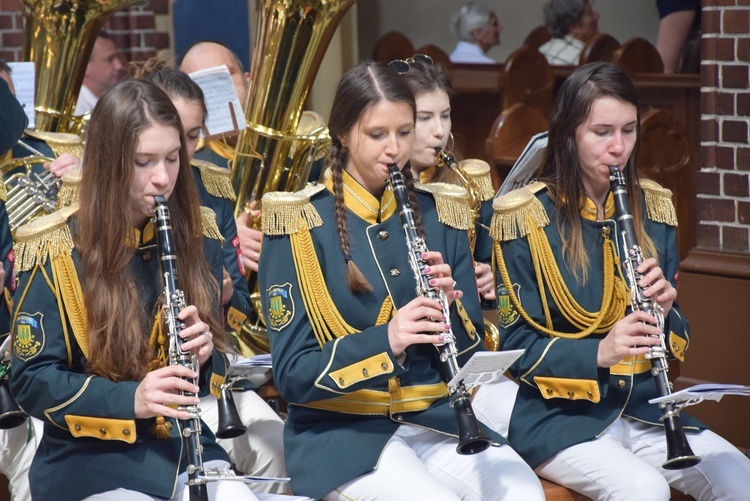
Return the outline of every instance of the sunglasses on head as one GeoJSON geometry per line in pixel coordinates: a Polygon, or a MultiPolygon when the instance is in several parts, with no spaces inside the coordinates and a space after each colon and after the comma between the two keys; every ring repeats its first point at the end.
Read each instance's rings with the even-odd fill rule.
{"type": "Polygon", "coordinates": [[[411,67],[416,63],[418,63],[429,66],[433,66],[433,61],[431,57],[427,55],[423,54],[416,54],[411,57],[405,60],[394,60],[387,64],[400,74],[404,74],[408,72],[411,67]]]}

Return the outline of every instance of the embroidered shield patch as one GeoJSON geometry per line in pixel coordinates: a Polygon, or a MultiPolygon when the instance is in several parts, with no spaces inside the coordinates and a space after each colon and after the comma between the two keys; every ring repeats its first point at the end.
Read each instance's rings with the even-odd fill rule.
{"type": "Polygon", "coordinates": [[[45,343],[45,333],[43,325],[43,314],[39,312],[32,314],[19,312],[16,321],[14,340],[14,352],[17,357],[24,361],[30,360],[41,352],[45,343]]]}
{"type": "MultiPolygon", "coordinates": [[[[510,299],[508,289],[501,283],[497,288],[497,293],[499,326],[506,328],[513,324],[520,316],[517,310],[510,299]]],[[[520,303],[520,285],[514,282],[513,286],[513,290],[520,303]]]]}
{"type": "Polygon", "coordinates": [[[267,294],[269,305],[268,320],[270,328],[277,331],[281,330],[289,324],[294,316],[295,311],[295,307],[291,291],[292,285],[288,282],[282,285],[274,284],[267,289],[267,294]]]}

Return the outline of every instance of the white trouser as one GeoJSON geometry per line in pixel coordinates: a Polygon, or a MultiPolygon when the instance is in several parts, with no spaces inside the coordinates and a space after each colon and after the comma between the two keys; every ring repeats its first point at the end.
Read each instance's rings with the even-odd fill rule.
{"type": "Polygon", "coordinates": [[[678,470],[666,470],[660,467],[667,458],[665,433],[663,428],[646,424],[624,417],[619,419],[601,436],[595,440],[572,446],[558,453],[536,469],[539,475],[583,494],[595,500],[668,500],[670,496],[670,486],[701,501],[708,500],[750,500],[750,460],[735,447],[717,434],[707,430],[697,433],[686,433],[692,451],[703,459],[694,467],[678,470]]]}
{"type": "Polygon", "coordinates": [[[469,501],[503,499],[532,501],[545,499],[539,479],[510,446],[491,447],[481,453],[470,455],[459,455],[456,451],[457,439],[429,430],[410,425],[401,425],[387,444],[375,469],[343,485],[325,497],[325,501],[363,501],[368,500],[391,501],[406,500],[455,501],[460,500],[469,501]]]}
{"type": "MultiPolygon", "coordinates": [[[[246,427],[246,433],[233,439],[217,439],[217,443],[226,450],[236,468],[244,474],[248,475],[274,477],[286,477],[283,446],[283,421],[255,391],[234,391],[233,397],[240,419],[246,427]]],[[[218,428],[218,418],[217,401],[212,395],[201,399],[201,418],[215,434],[218,428]]],[[[289,484],[269,483],[252,484],[253,492],[288,492],[289,484]]]]}
{"type": "Polygon", "coordinates": [[[492,382],[481,385],[474,396],[472,403],[472,407],[479,420],[492,429],[507,438],[510,419],[519,385],[514,381],[503,375],[500,378],[492,382]]]}
{"type": "Polygon", "coordinates": [[[0,469],[0,473],[5,474],[9,481],[9,488],[13,501],[27,501],[31,499],[28,477],[28,472],[37,447],[41,439],[43,428],[43,422],[35,418],[28,418],[25,424],[14,428],[0,431],[0,469]]]}

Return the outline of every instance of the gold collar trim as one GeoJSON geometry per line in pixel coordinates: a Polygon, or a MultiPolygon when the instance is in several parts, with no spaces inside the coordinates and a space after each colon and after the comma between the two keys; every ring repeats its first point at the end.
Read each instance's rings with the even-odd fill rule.
{"type": "Polygon", "coordinates": [[[152,221],[148,221],[142,231],[136,228],[131,228],[129,233],[126,237],[126,245],[137,249],[145,243],[151,242],[155,237],[155,226],[152,221]]]}
{"type": "MultiPolygon", "coordinates": [[[[396,212],[396,203],[391,189],[387,188],[379,201],[365,188],[345,170],[343,172],[343,183],[344,205],[362,219],[373,225],[386,220],[396,212]]],[[[326,180],[326,188],[332,193],[334,192],[333,185],[333,179],[330,175],[326,180]]]]}
{"type": "MultiPolygon", "coordinates": [[[[588,197],[585,197],[584,202],[579,204],[580,210],[580,216],[585,219],[592,221],[598,221],[597,212],[597,207],[593,200],[588,197]]],[[[609,192],[605,201],[604,219],[611,219],[614,215],[615,210],[613,193],[609,192]]]]}

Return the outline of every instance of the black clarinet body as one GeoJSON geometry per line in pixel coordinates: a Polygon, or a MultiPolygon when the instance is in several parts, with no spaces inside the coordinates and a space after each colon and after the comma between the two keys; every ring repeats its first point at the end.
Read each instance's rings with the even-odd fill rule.
{"type": "MultiPolygon", "coordinates": [[[[187,367],[197,373],[199,369],[198,358],[188,352],[184,352],[181,347],[183,340],[179,335],[184,325],[177,315],[185,306],[184,294],[179,288],[177,269],[177,262],[173,239],[170,214],[164,197],[156,195],[155,220],[157,233],[158,251],[164,288],[164,300],[163,313],[168,332],[169,346],[169,364],[187,367]]],[[[191,417],[184,420],[178,420],[188,459],[187,471],[190,501],[208,501],[206,482],[201,477],[205,474],[202,459],[202,447],[200,443],[201,423],[199,414],[201,410],[196,406],[178,408],[189,412],[191,417]]],[[[182,391],[182,395],[195,397],[195,393],[182,391]]],[[[197,379],[190,379],[191,383],[198,384],[197,379]]]]}
{"type": "MultiPolygon", "coordinates": [[[[410,266],[415,276],[417,294],[437,301],[441,304],[446,321],[450,326],[450,313],[446,296],[441,290],[430,285],[431,275],[423,271],[430,265],[420,257],[428,250],[424,240],[419,234],[414,214],[400,170],[396,164],[389,164],[390,180],[398,208],[399,215],[405,232],[410,266]]],[[[459,441],[457,452],[464,455],[482,452],[490,446],[490,440],[481,429],[471,406],[470,394],[460,381],[455,387],[449,387],[450,405],[455,411],[459,434],[459,441]]],[[[438,347],[440,361],[443,367],[446,379],[450,382],[459,372],[455,339],[452,329],[444,334],[448,339],[438,347]]]]}
{"type": "MultiPolygon", "coordinates": [[[[624,174],[615,166],[610,166],[610,181],[615,205],[616,217],[620,232],[622,245],[621,252],[621,261],[631,287],[631,307],[633,311],[643,311],[657,318],[657,326],[660,330],[660,345],[652,346],[650,352],[644,356],[651,360],[652,366],[651,372],[655,379],[659,397],[672,395],[671,385],[668,377],[668,365],[664,331],[665,323],[664,312],[659,304],[653,302],[643,294],[644,290],[638,285],[643,275],[636,270],[644,259],[641,248],[637,241],[633,218],[629,203],[624,174]]],[[[693,453],[687,440],[679,414],[679,409],[675,407],[674,402],[661,403],[662,415],[661,419],[664,424],[667,442],[667,461],[661,466],[666,469],[684,469],[698,464],[701,459],[693,453]]]]}

